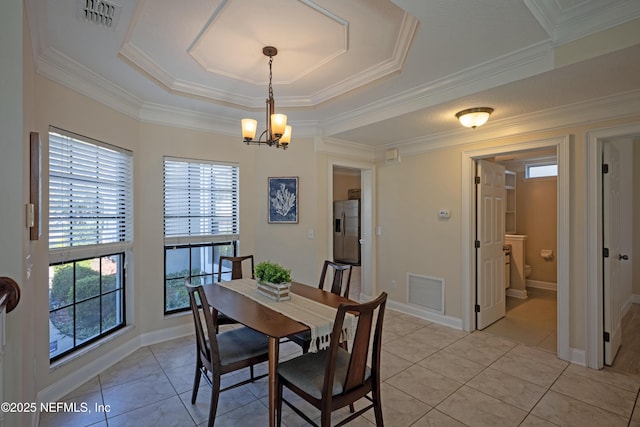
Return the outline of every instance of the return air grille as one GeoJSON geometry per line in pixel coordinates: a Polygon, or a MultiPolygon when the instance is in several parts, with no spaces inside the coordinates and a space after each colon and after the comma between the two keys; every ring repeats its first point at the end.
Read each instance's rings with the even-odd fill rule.
{"type": "Polygon", "coordinates": [[[86,21],[109,28],[115,28],[120,14],[121,6],[102,0],[78,0],[78,14],[80,18],[86,21]]]}
{"type": "Polygon", "coordinates": [[[433,277],[414,274],[410,273],[407,275],[408,287],[408,303],[436,312],[440,314],[444,314],[444,279],[433,277]]]}

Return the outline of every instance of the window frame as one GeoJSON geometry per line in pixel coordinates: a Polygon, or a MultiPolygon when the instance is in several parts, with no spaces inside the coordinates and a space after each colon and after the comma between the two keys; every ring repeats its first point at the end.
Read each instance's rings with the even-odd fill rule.
{"type": "Polygon", "coordinates": [[[61,331],[51,319],[52,314],[71,308],[73,312],[73,335],[68,337],[72,339],[73,344],[65,350],[52,356],[52,343],[50,334],[50,364],[110,335],[127,325],[127,262],[133,250],[133,153],[129,150],[51,126],[48,133],[49,149],[48,163],[49,167],[49,210],[47,219],[49,223],[49,237],[48,248],[50,269],[67,264],[72,266],[71,301],[62,305],[52,305],[54,273],[50,271],[49,318],[52,326],[61,331]],[[83,321],[76,316],[82,304],[97,298],[100,312],[98,334],[84,341],[79,336],[78,327],[83,321]],[[75,275],[81,263],[98,259],[98,269],[91,268],[98,276],[98,293],[79,300],[75,295],[81,285],[88,285],[75,275]],[[115,325],[103,330],[105,315],[111,314],[103,311],[104,298],[110,294],[118,295],[115,325]],[[107,290],[104,286],[105,278],[111,277],[103,271],[103,259],[118,257],[118,267],[114,273],[116,288],[107,290]],[[87,215],[87,205],[98,211],[93,215],[87,215]],[[51,229],[58,229],[58,234],[52,238],[51,229]],[[74,185],[85,189],[73,191],[74,185]],[[93,198],[87,198],[87,193],[94,194],[93,198]],[[74,227],[85,231],[73,231],[74,227]],[[106,162],[113,162],[106,168],[106,162]]]}
{"type": "MultiPolygon", "coordinates": [[[[189,249],[189,264],[188,268],[189,274],[183,278],[188,278],[192,284],[199,284],[202,277],[204,283],[209,283],[208,276],[215,281],[220,281],[219,277],[215,280],[218,273],[218,269],[214,267],[219,264],[219,254],[216,260],[215,251],[215,247],[228,246],[232,246],[232,253],[228,256],[237,256],[239,242],[238,240],[223,242],[208,242],[197,244],[190,243],[178,245],[164,245],[164,314],[169,315],[189,311],[190,307],[185,299],[185,305],[181,307],[168,309],[168,294],[169,282],[176,279],[167,277],[167,253],[172,250],[189,249]],[[195,275],[191,274],[192,270],[192,257],[194,248],[211,248],[212,259],[211,261],[212,269],[211,274],[201,274],[195,275]]],[[[228,268],[220,273],[224,274],[231,272],[228,268]]]]}
{"type": "Polygon", "coordinates": [[[171,288],[171,282],[176,278],[169,278],[167,274],[168,251],[176,249],[189,249],[188,265],[189,279],[207,276],[207,274],[192,276],[192,251],[196,248],[211,248],[212,259],[211,264],[212,268],[211,277],[213,281],[217,273],[216,247],[232,245],[232,255],[237,256],[240,238],[239,212],[240,208],[239,197],[239,165],[235,163],[164,156],[163,164],[164,272],[163,271],[164,314],[168,315],[189,310],[188,300],[183,307],[169,308],[168,292],[171,288]],[[194,214],[176,216],[175,205],[180,205],[182,210],[194,214]],[[214,191],[218,175],[219,174],[222,191],[214,191]],[[224,215],[217,214],[220,209],[228,214],[224,215]],[[215,205],[219,202],[223,207],[215,205]],[[215,232],[222,229],[224,232],[215,232]]]}
{"type": "Polygon", "coordinates": [[[525,162],[524,167],[524,176],[525,180],[537,180],[557,178],[557,170],[558,164],[556,160],[544,160],[546,161],[525,162]],[[530,176],[530,169],[535,168],[542,167],[546,167],[549,166],[556,166],[556,173],[552,175],[536,176],[530,176]]]}

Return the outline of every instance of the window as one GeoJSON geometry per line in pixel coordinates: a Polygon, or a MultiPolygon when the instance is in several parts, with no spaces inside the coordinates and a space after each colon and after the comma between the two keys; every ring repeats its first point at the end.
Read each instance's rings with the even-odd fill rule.
{"type": "Polygon", "coordinates": [[[534,163],[525,163],[525,178],[528,179],[534,178],[553,177],[557,177],[557,162],[538,162],[534,163]]]}
{"type": "Polygon", "coordinates": [[[49,249],[50,261],[49,274],[50,360],[55,360],[120,328],[125,325],[125,270],[127,253],[131,250],[133,238],[132,186],[133,166],[132,152],[51,127],[49,134],[49,249]]]}
{"type": "Polygon", "coordinates": [[[188,277],[196,284],[217,281],[217,266],[220,255],[232,256],[236,254],[239,237],[239,167],[235,164],[171,158],[164,158],[164,235],[165,257],[165,314],[188,310],[189,304],[187,293],[184,287],[184,278],[188,277]]]}

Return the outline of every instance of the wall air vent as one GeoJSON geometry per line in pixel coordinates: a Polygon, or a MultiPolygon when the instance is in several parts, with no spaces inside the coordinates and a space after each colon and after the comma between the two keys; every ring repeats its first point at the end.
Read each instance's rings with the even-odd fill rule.
{"type": "Polygon", "coordinates": [[[444,279],[408,273],[407,277],[408,287],[408,303],[440,314],[444,314],[444,279]]]}
{"type": "Polygon", "coordinates": [[[77,12],[79,18],[86,21],[111,29],[115,28],[119,19],[122,6],[102,0],[77,0],[77,12]]]}

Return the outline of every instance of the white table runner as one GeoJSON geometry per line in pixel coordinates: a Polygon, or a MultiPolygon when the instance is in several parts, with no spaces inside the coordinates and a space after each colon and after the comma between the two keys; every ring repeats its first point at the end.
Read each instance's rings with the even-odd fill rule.
{"type": "MultiPolygon", "coordinates": [[[[314,352],[327,348],[329,344],[337,309],[290,292],[291,299],[287,301],[275,301],[258,293],[255,279],[237,279],[230,282],[220,282],[219,285],[239,293],[267,307],[309,327],[311,332],[311,345],[309,351],[314,352]]],[[[353,340],[357,320],[353,314],[346,313],[343,325],[343,340],[353,340]]]]}

